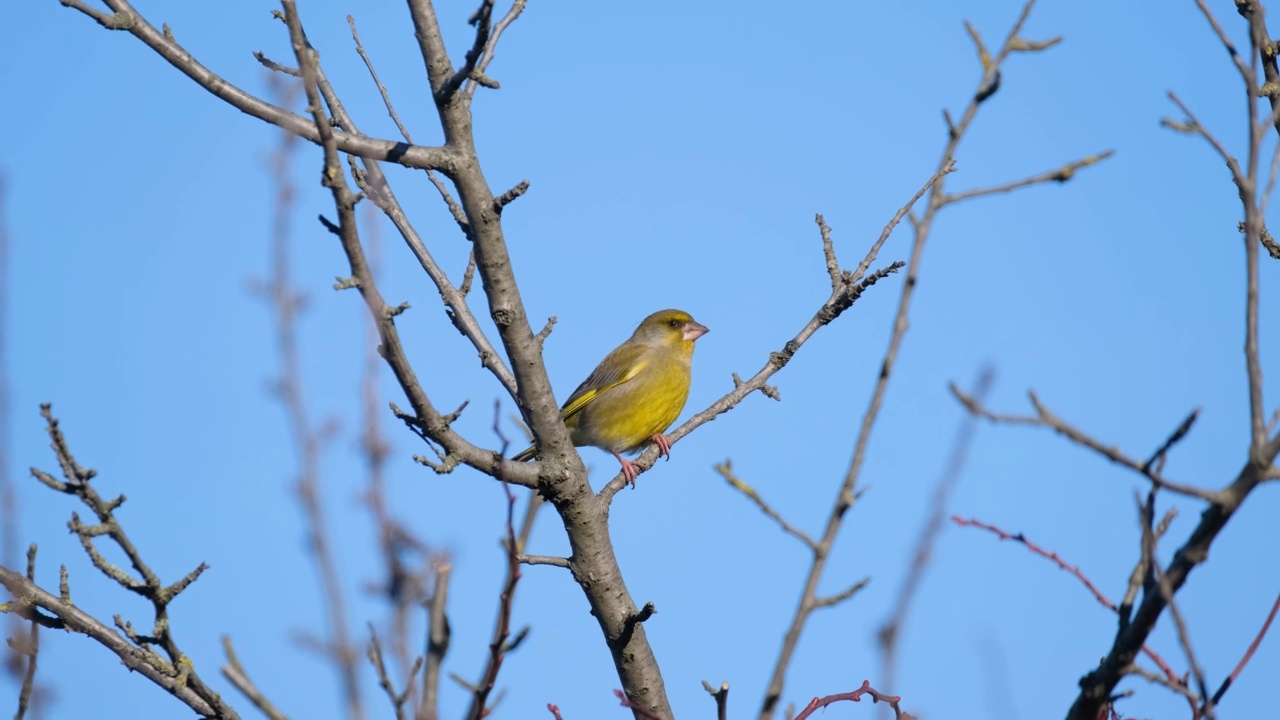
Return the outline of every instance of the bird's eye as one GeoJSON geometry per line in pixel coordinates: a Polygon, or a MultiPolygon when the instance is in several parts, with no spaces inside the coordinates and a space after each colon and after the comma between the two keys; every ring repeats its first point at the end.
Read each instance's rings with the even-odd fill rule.
{"type": "Polygon", "coordinates": [[[680,321],[673,319],[668,322],[669,327],[674,328],[678,328],[680,325],[680,321]]]}

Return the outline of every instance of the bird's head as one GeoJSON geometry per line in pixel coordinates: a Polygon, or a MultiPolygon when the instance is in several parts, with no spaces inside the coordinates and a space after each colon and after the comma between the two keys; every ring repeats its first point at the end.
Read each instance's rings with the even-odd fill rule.
{"type": "Polygon", "coordinates": [[[692,353],[694,341],[709,331],[707,327],[697,322],[686,312],[674,309],[667,309],[652,314],[643,320],[632,336],[633,340],[653,345],[662,345],[679,348],[688,353],[692,353]]]}

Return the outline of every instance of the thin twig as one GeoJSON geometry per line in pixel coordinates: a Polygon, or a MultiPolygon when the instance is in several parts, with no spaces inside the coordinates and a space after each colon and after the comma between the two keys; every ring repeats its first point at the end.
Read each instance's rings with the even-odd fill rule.
{"type": "Polygon", "coordinates": [[[703,680],[702,684],[704,688],[714,699],[717,707],[717,720],[727,720],[727,700],[729,689],[729,683],[725,682],[721,684],[719,688],[714,688],[707,681],[703,680]]]}
{"type": "Polygon", "coordinates": [[[288,720],[287,716],[274,705],[254,684],[241,664],[236,654],[230,637],[223,635],[222,640],[223,648],[227,661],[220,669],[221,674],[255,706],[261,712],[270,720],[288,720]]]}
{"type": "Polygon", "coordinates": [[[513,0],[512,4],[502,19],[494,26],[482,53],[475,66],[475,70],[470,77],[472,81],[463,88],[463,92],[469,100],[474,95],[476,86],[480,84],[495,89],[499,86],[497,82],[487,77],[485,73],[495,54],[497,42],[503,33],[520,15],[527,4],[527,0],[513,0]]]}
{"type": "Polygon", "coordinates": [[[1280,608],[1280,595],[1278,595],[1261,628],[1232,672],[1213,695],[1210,701],[1215,705],[1219,703],[1222,697],[1239,676],[1254,654],[1268,631],[1280,608]]]}
{"type": "Polygon", "coordinates": [[[869,681],[865,680],[859,689],[850,692],[833,694],[823,697],[815,697],[799,714],[795,716],[794,720],[805,720],[818,710],[837,702],[845,701],[860,702],[863,696],[869,696],[874,703],[884,703],[892,709],[897,720],[912,720],[912,716],[901,709],[900,704],[902,698],[881,692],[871,687],[869,681]]]}
{"type": "Polygon", "coordinates": [[[994,186],[969,190],[945,196],[945,201],[951,203],[998,194],[1008,193],[1029,186],[1051,182],[1066,182],[1073,178],[1079,170],[1096,164],[1113,156],[1115,151],[1110,149],[1068,163],[1060,168],[1050,170],[1018,180],[994,186]]]}
{"type": "MultiPolygon", "coordinates": [[[[125,0],[103,0],[113,12],[109,14],[98,11],[78,1],[61,3],[90,17],[108,29],[124,30],[145,44],[205,90],[237,109],[318,145],[323,143],[323,136],[311,119],[269,103],[241,89],[201,64],[167,32],[152,25],[125,0]]],[[[444,148],[415,145],[406,146],[403,142],[374,138],[345,132],[331,133],[334,150],[372,159],[395,162],[409,168],[452,170],[457,162],[455,156],[444,148]]]]}
{"type": "MultiPolygon", "coordinates": [[[[1185,436],[1186,431],[1180,426],[1181,433],[1175,431],[1161,448],[1155,452],[1147,463],[1130,457],[1117,448],[1107,445],[1055,415],[1040,400],[1034,391],[1028,392],[1029,400],[1036,411],[1036,415],[1015,415],[995,413],[984,406],[981,402],[965,393],[952,383],[949,390],[970,413],[998,424],[1039,426],[1051,429],[1075,443],[1092,451],[1115,463],[1131,469],[1147,478],[1153,485],[1180,494],[1204,500],[1211,503],[1219,503],[1221,498],[1218,492],[1171,481],[1158,474],[1153,462],[1164,455],[1172,445],[1185,436]]],[[[1194,420],[1195,413],[1191,414],[1190,420],[1194,420]]]]}
{"type": "Polygon", "coordinates": [[[520,554],[516,557],[521,564],[534,565],[544,565],[570,569],[571,565],[568,557],[520,554]]]}
{"type": "MultiPolygon", "coordinates": [[[[962,418],[953,443],[950,456],[944,471],[936,482],[927,519],[919,534],[910,567],[900,587],[890,616],[882,625],[878,633],[878,639],[881,656],[881,682],[891,687],[896,686],[898,640],[919,587],[927,571],[934,547],[945,525],[949,496],[961,477],[976,430],[976,422],[973,416],[967,415],[962,418]]],[[[995,374],[994,369],[988,366],[983,368],[975,384],[973,395],[981,401],[991,389],[995,374]]]]}
{"type": "MultiPolygon", "coordinates": [[[[296,135],[281,133],[279,146],[271,159],[271,170],[276,190],[272,226],[272,258],[270,275],[264,285],[265,295],[273,314],[281,369],[274,387],[286,414],[289,430],[299,461],[294,490],[303,512],[309,546],[320,585],[320,596],[328,622],[328,640],[324,645],[337,670],[347,717],[358,720],[363,716],[358,668],[358,655],[347,628],[346,601],[334,552],[331,546],[326,511],[322,500],[321,455],[331,434],[324,425],[313,425],[307,406],[302,377],[302,366],[297,333],[297,317],[306,300],[293,287],[290,275],[291,216],[297,191],[291,179],[291,161],[297,142],[296,135]]],[[[295,49],[303,77],[314,76],[313,66],[304,55],[313,54],[305,45],[295,49]]],[[[289,15],[290,6],[286,5],[287,22],[300,23],[295,15],[289,15]]],[[[278,89],[284,105],[289,104],[286,91],[278,89]]]]}
{"type": "Polygon", "coordinates": [[[1205,720],[1213,720],[1215,716],[1212,700],[1208,698],[1208,689],[1203,670],[1196,656],[1191,643],[1190,634],[1183,616],[1176,603],[1172,589],[1158,569],[1156,564],[1152,563],[1151,567],[1155,574],[1155,581],[1168,606],[1169,613],[1174,621],[1176,631],[1179,641],[1196,682],[1199,693],[1199,697],[1205,700],[1200,713],[1205,720]]]}
{"type": "Polygon", "coordinates": [[[489,650],[489,655],[481,679],[474,687],[471,703],[466,717],[472,720],[480,720],[488,714],[487,702],[489,694],[493,689],[507,651],[506,646],[509,637],[515,590],[521,577],[519,557],[520,547],[514,524],[514,509],[516,497],[508,485],[503,484],[507,505],[505,551],[507,561],[506,576],[500,598],[498,616],[489,650]]]}
{"type": "Polygon", "coordinates": [[[374,627],[369,624],[370,642],[367,649],[367,656],[374,667],[379,679],[379,684],[391,703],[396,720],[406,720],[406,706],[410,701],[414,686],[414,678],[422,665],[423,660],[420,656],[409,668],[403,692],[397,692],[395,686],[388,673],[379,641],[374,627]]]}
{"type": "MultiPolygon", "coordinates": [[[[1055,552],[1049,551],[1028,540],[1022,533],[1010,533],[996,526],[974,519],[966,519],[952,515],[952,522],[961,527],[975,527],[995,534],[1001,540],[1012,540],[1019,543],[1033,553],[1050,561],[1079,580],[1093,595],[1099,604],[1116,613],[1118,608],[1077,566],[1068,564],[1055,552]]],[[[1178,676],[1164,659],[1144,644],[1141,650],[1157,664],[1169,679],[1176,680],[1178,676]]]]}
{"type": "Polygon", "coordinates": [[[818,544],[806,533],[790,524],[760,496],[758,492],[749,484],[742,480],[733,473],[731,461],[727,460],[713,468],[729,485],[747,497],[767,516],[776,522],[783,531],[797,538],[812,551],[817,551],[818,544]]]}

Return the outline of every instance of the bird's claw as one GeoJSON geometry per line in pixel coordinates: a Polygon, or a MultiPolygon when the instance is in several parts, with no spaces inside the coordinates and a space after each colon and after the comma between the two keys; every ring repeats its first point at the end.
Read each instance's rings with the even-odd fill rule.
{"type": "Polygon", "coordinates": [[[623,476],[625,481],[634,489],[636,485],[636,479],[638,472],[634,464],[615,452],[614,456],[620,463],[623,476]]]}
{"type": "Polygon", "coordinates": [[[654,435],[650,438],[651,442],[655,444],[659,450],[659,457],[666,457],[669,462],[670,458],[670,442],[665,435],[660,433],[654,435]]]}

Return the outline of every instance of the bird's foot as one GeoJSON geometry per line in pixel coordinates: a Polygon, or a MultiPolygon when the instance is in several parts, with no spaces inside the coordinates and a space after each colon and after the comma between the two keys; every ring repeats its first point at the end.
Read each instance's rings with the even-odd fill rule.
{"type": "Polygon", "coordinates": [[[634,464],[615,452],[614,455],[621,464],[621,468],[625,481],[634,489],[636,485],[636,479],[638,471],[634,464]]]}
{"type": "Polygon", "coordinates": [[[666,457],[669,462],[670,456],[670,451],[671,447],[669,441],[664,434],[659,433],[651,436],[650,441],[658,447],[659,451],[659,457],[666,457]]]}

